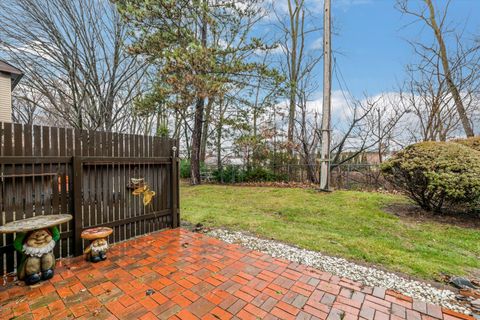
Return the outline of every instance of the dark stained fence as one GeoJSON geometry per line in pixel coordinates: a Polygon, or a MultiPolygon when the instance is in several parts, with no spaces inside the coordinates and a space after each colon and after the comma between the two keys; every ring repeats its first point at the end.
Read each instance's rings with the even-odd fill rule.
{"type": "MultiPolygon", "coordinates": [[[[83,244],[80,234],[84,229],[97,226],[108,226],[113,228],[114,232],[110,237],[110,242],[118,242],[147,233],[179,225],[179,208],[178,160],[173,151],[173,147],[178,147],[176,140],[157,137],[40,126],[29,126],[18,124],[0,123],[0,210],[0,225],[12,221],[40,215],[66,213],[73,215],[73,220],[60,226],[61,238],[55,249],[57,258],[82,254],[83,244]],[[131,178],[142,178],[156,194],[151,204],[144,207],[141,196],[133,196],[129,187],[131,178]]],[[[0,273],[4,274],[14,271],[17,261],[17,255],[12,246],[14,235],[0,235],[0,273]]]]}

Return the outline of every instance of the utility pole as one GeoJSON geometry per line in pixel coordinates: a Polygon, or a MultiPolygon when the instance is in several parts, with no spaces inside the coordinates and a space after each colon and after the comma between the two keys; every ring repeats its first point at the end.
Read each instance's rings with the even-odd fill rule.
{"type": "Polygon", "coordinates": [[[330,128],[331,118],[331,9],[331,0],[324,0],[324,33],[323,37],[324,47],[324,66],[323,89],[323,99],[322,122],[321,153],[320,189],[326,191],[330,190],[330,146],[331,132],[330,128]]]}

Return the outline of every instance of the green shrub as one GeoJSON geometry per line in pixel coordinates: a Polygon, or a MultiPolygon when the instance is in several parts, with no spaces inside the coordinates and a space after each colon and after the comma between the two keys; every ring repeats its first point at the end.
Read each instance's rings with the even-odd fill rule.
{"type": "Polygon", "coordinates": [[[250,170],[246,172],[246,177],[245,177],[247,182],[268,182],[284,180],[279,176],[277,175],[270,170],[264,168],[258,167],[250,170]]]}
{"type": "Polygon", "coordinates": [[[245,170],[242,169],[238,166],[230,165],[226,165],[228,166],[224,166],[222,170],[214,170],[212,173],[214,180],[221,183],[232,183],[245,182],[245,170]]]}
{"type": "Polygon", "coordinates": [[[476,136],[478,137],[474,137],[463,139],[459,139],[453,141],[473,149],[480,151],[480,136],[476,136]]]}
{"type": "MultiPolygon", "coordinates": [[[[180,178],[185,179],[189,179],[191,176],[191,164],[189,159],[182,159],[180,162],[180,178]]],[[[202,163],[200,163],[200,170],[201,172],[205,171],[205,165],[202,161],[202,163]]]]}
{"type": "Polygon", "coordinates": [[[480,198],[480,152],[471,149],[458,143],[446,142],[422,142],[408,147],[398,153],[389,160],[383,163],[381,169],[387,180],[397,188],[403,191],[424,209],[439,212],[444,208],[460,211],[462,209],[472,209],[478,206],[480,198]]]}
{"type": "Polygon", "coordinates": [[[184,179],[188,179],[191,177],[191,173],[190,172],[191,168],[190,161],[186,159],[182,159],[180,162],[180,178],[184,179]]]}
{"type": "Polygon", "coordinates": [[[270,170],[260,167],[253,168],[249,170],[245,170],[238,166],[230,165],[226,165],[222,171],[218,170],[213,171],[212,175],[213,175],[215,181],[223,183],[230,183],[253,182],[265,182],[284,181],[288,180],[286,175],[275,174],[270,170]]]}

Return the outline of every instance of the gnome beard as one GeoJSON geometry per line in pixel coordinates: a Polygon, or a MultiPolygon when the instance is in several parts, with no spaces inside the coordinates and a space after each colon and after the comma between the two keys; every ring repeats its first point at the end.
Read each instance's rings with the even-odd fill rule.
{"type": "Polygon", "coordinates": [[[102,252],[106,252],[108,248],[108,244],[106,243],[102,244],[96,246],[92,246],[92,252],[98,253],[102,252]]]}
{"type": "Polygon", "coordinates": [[[87,255],[87,260],[89,260],[92,262],[97,262],[102,261],[106,259],[106,253],[108,249],[108,243],[106,239],[95,239],[90,245],[90,252],[88,257],[87,255]]]}
{"type": "Polygon", "coordinates": [[[23,248],[23,252],[27,255],[29,256],[41,258],[44,254],[51,253],[53,249],[55,246],[55,241],[51,240],[49,243],[42,247],[34,247],[27,245],[29,244],[24,244],[23,248]]]}

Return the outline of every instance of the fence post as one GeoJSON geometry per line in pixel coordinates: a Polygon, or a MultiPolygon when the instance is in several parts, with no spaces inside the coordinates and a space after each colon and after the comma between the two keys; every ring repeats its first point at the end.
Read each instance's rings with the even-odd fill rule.
{"type": "Polygon", "coordinates": [[[80,157],[74,156],[73,159],[73,224],[74,228],[73,233],[74,233],[73,237],[74,255],[78,256],[82,255],[83,251],[82,241],[81,234],[83,227],[82,197],[82,187],[83,171],[82,160],[80,157]]]}
{"type": "Polygon", "coordinates": [[[172,228],[176,228],[180,226],[179,220],[178,199],[179,191],[179,187],[178,164],[178,160],[176,155],[177,147],[173,145],[172,149],[171,166],[172,183],[171,187],[172,203],[172,228]]]}

